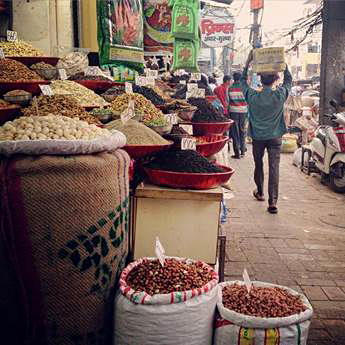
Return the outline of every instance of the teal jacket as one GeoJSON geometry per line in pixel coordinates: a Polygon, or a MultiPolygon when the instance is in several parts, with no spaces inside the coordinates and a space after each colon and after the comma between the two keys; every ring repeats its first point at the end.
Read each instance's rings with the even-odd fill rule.
{"type": "Polygon", "coordinates": [[[249,129],[251,137],[255,140],[268,140],[282,137],[287,131],[284,118],[284,104],[288,97],[288,95],[292,85],[292,77],[287,67],[284,73],[284,78],[283,85],[274,90],[270,87],[264,86],[262,91],[256,91],[248,86],[247,79],[248,68],[245,68],[241,78],[241,87],[249,108],[249,129]]]}

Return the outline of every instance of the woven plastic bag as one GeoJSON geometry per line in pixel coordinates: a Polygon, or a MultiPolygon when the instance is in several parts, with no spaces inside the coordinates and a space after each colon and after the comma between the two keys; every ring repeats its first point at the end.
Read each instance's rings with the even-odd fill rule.
{"type": "Polygon", "coordinates": [[[253,282],[253,286],[268,287],[279,287],[284,289],[293,295],[300,295],[304,304],[307,306],[307,310],[299,314],[281,318],[262,318],[250,316],[238,313],[225,308],[222,302],[222,287],[235,284],[243,285],[245,282],[237,281],[230,281],[219,284],[219,300],[217,304],[219,315],[215,323],[215,332],[214,345],[294,345],[298,344],[302,345],[306,345],[307,341],[310,322],[313,312],[312,307],[306,297],[289,288],[277,285],[257,281],[253,282]]]}
{"type": "MultiPolygon", "coordinates": [[[[212,345],[213,325],[218,294],[218,274],[213,271],[213,279],[207,284],[199,289],[190,290],[185,292],[176,292],[169,294],[159,294],[151,296],[143,292],[136,292],[126,284],[126,279],[129,273],[133,268],[141,263],[144,259],[140,259],[128,265],[121,275],[120,280],[120,292],[116,298],[115,307],[115,326],[114,345],[155,345],[159,344],[170,345],[212,345]]],[[[188,259],[175,258],[179,260],[186,260],[187,262],[194,262],[188,259]]],[[[156,258],[145,258],[151,260],[156,258]]]]}

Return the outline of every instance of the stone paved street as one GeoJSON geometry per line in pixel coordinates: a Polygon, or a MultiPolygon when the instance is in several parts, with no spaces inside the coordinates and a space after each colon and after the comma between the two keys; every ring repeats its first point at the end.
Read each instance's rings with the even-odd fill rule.
{"type": "Polygon", "coordinates": [[[271,215],[266,211],[267,203],[260,203],[251,196],[255,186],[252,178],[253,166],[250,146],[249,151],[245,159],[230,161],[236,172],[232,179],[232,187],[235,197],[227,202],[230,212],[227,228],[227,255],[225,272],[227,280],[242,279],[242,270],[246,267],[251,279],[280,284],[305,293],[314,307],[314,315],[308,345],[345,345],[345,196],[334,193],[328,187],[321,185],[319,176],[308,176],[292,165],[292,154],[282,154],[279,211],[278,215],[271,215]]]}

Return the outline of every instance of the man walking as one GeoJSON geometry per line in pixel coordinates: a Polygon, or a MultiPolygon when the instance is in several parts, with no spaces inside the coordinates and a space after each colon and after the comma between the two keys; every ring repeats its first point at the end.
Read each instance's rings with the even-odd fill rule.
{"type": "Polygon", "coordinates": [[[269,168],[269,201],[268,213],[278,213],[277,205],[279,186],[279,174],[280,152],[283,134],[287,133],[284,117],[284,104],[287,98],[292,85],[292,77],[287,66],[284,72],[284,80],[282,86],[272,89],[273,85],[279,78],[278,74],[265,74],[261,75],[261,82],[264,88],[259,92],[249,87],[247,80],[247,76],[249,65],[253,58],[252,51],[248,57],[246,65],[241,78],[241,84],[244,95],[249,107],[249,128],[251,136],[253,140],[253,154],[255,165],[254,178],[257,188],[253,193],[255,198],[259,201],[265,201],[263,187],[264,182],[263,159],[266,148],[268,152],[269,168]]]}
{"type": "Polygon", "coordinates": [[[226,74],[223,78],[223,84],[222,84],[214,89],[214,92],[222,104],[222,105],[224,109],[224,113],[225,115],[227,114],[228,104],[228,89],[230,85],[231,79],[231,77],[227,75],[226,74]]]}
{"type": "Polygon", "coordinates": [[[229,117],[235,122],[230,129],[231,136],[233,141],[233,146],[234,154],[231,158],[239,159],[240,157],[245,155],[246,147],[245,143],[246,137],[246,132],[245,125],[246,127],[247,110],[248,112],[247,104],[242,91],[240,81],[242,75],[238,72],[234,72],[233,77],[234,82],[229,88],[229,105],[228,109],[229,117]]]}

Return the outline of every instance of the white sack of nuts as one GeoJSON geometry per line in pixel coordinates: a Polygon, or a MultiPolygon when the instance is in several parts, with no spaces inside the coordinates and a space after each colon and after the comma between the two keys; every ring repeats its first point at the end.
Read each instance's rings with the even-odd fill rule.
{"type": "Polygon", "coordinates": [[[277,285],[254,281],[249,295],[244,282],[240,281],[231,281],[219,284],[219,299],[217,304],[217,308],[220,316],[216,318],[215,327],[215,334],[214,345],[236,345],[249,342],[258,345],[266,345],[270,344],[283,345],[297,344],[306,345],[307,343],[308,333],[313,311],[312,307],[306,297],[289,288],[277,285]]]}
{"type": "Polygon", "coordinates": [[[46,115],[48,116],[21,117],[13,121],[9,121],[0,127],[0,154],[7,156],[18,154],[40,155],[47,154],[61,155],[70,154],[88,154],[106,151],[112,151],[124,146],[126,143],[126,138],[121,132],[117,131],[111,132],[106,129],[98,127],[93,124],[89,124],[76,118],[54,115],[46,115]]]}
{"type": "Polygon", "coordinates": [[[115,300],[115,328],[114,341],[116,345],[155,345],[159,344],[170,345],[182,344],[189,345],[212,345],[214,320],[218,293],[218,274],[209,266],[203,262],[180,258],[166,258],[164,269],[156,258],[144,258],[130,264],[122,273],[120,279],[120,291],[115,300]]]}

